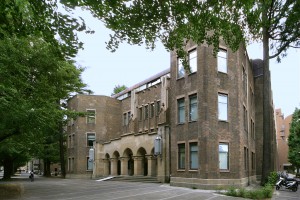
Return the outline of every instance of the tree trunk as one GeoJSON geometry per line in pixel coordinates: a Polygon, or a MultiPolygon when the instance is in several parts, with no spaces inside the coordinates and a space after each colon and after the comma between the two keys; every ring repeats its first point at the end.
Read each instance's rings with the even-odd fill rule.
{"type": "Polygon", "coordinates": [[[3,165],[4,169],[3,180],[7,180],[10,179],[13,174],[13,160],[9,158],[5,158],[7,159],[4,159],[4,163],[3,165]]]}
{"type": "MultiPolygon", "coordinates": [[[[267,181],[267,179],[271,170],[272,163],[271,162],[271,137],[270,137],[272,133],[270,131],[270,105],[271,107],[270,100],[270,92],[271,94],[270,85],[269,63],[269,42],[268,29],[266,25],[264,25],[263,28],[263,83],[263,134],[263,158],[262,171],[261,184],[264,185],[267,181]]],[[[267,18],[267,13],[265,8],[263,13],[262,20],[263,18],[263,23],[266,22],[267,18]]]]}
{"type": "Polygon", "coordinates": [[[45,159],[44,162],[44,176],[49,177],[51,176],[50,165],[50,161],[47,159],[45,159]]]}

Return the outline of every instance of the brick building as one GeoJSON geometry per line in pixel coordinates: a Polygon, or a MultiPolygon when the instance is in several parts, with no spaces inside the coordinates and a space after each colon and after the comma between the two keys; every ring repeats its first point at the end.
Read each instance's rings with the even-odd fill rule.
{"type": "MultiPolygon", "coordinates": [[[[238,51],[233,52],[225,46],[220,46],[218,55],[214,57],[212,47],[205,45],[197,45],[191,42],[186,47],[190,69],[185,69],[175,53],[171,52],[171,64],[170,68],[111,97],[92,95],[77,95],[69,100],[69,108],[78,111],[90,113],[87,117],[80,117],[75,120],[71,120],[68,126],[68,177],[93,177],[118,176],[151,176],[162,182],[170,182],[170,185],[210,189],[222,186],[235,185],[240,186],[245,185],[260,178],[263,158],[262,141],[265,136],[262,130],[263,122],[262,101],[264,80],[261,60],[249,60],[246,50],[242,46],[238,51]],[[94,162],[90,161],[88,151],[94,143],[95,157],[94,162]]],[[[270,130],[271,140],[268,146],[273,156],[276,149],[275,128],[270,130]]],[[[273,111],[270,115],[270,127],[274,127],[273,111]]],[[[267,82],[271,96],[271,84],[267,82]]],[[[269,105],[273,110],[272,100],[269,105]]]]}
{"type": "Polygon", "coordinates": [[[276,133],[277,147],[278,151],[277,154],[278,158],[277,165],[277,169],[280,171],[287,171],[291,165],[292,164],[288,162],[288,140],[289,134],[290,124],[292,120],[292,115],[290,115],[285,118],[283,113],[282,113],[281,109],[277,109],[275,110],[276,122],[276,133]]]}

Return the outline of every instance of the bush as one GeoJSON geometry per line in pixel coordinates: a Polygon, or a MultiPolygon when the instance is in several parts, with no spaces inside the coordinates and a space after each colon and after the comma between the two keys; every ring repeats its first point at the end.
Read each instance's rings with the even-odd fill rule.
{"type": "Polygon", "coordinates": [[[237,197],[238,196],[237,191],[238,190],[234,187],[233,186],[229,187],[229,188],[225,194],[228,196],[232,196],[237,197]]]}
{"type": "Polygon", "coordinates": [[[273,187],[276,183],[278,179],[278,175],[277,172],[271,172],[268,177],[267,185],[272,185],[273,187]]]}
{"type": "Polygon", "coordinates": [[[12,183],[7,184],[1,183],[0,186],[0,199],[17,198],[22,196],[24,192],[24,189],[22,185],[20,184],[10,184],[12,183]]]}

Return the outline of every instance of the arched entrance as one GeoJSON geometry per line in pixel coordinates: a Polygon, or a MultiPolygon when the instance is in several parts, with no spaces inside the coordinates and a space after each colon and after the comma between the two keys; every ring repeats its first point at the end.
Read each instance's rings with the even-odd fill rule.
{"type": "Polygon", "coordinates": [[[131,149],[127,148],[126,148],[123,154],[122,161],[122,168],[123,172],[120,174],[124,175],[128,175],[130,176],[134,175],[134,166],[133,153],[131,149]]]}
{"type": "Polygon", "coordinates": [[[116,151],[113,153],[113,157],[109,160],[111,160],[111,174],[114,175],[120,175],[121,173],[121,166],[120,155],[118,151],[116,151]]]}
{"type": "Polygon", "coordinates": [[[148,161],[146,157],[146,150],[142,147],[140,148],[139,148],[137,152],[137,156],[135,158],[136,168],[138,168],[134,171],[136,172],[135,175],[142,175],[147,176],[148,174],[148,161]]]}
{"type": "Polygon", "coordinates": [[[111,173],[111,163],[109,154],[108,153],[105,155],[104,164],[104,175],[110,175],[111,173]]]}

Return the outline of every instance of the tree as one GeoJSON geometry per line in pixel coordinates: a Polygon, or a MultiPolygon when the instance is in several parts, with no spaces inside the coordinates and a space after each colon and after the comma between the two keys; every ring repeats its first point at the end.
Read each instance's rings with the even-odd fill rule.
{"type": "MultiPolygon", "coordinates": [[[[72,112],[62,109],[61,104],[73,94],[85,92],[85,85],[80,78],[83,68],[77,68],[72,61],[66,61],[58,49],[40,38],[32,37],[19,38],[13,37],[0,40],[0,78],[0,113],[1,117],[0,122],[0,142],[15,141],[17,137],[26,138],[32,138],[33,140],[29,142],[35,144],[30,147],[35,147],[44,142],[43,138],[47,138],[44,133],[54,134],[55,133],[60,133],[61,129],[61,123],[66,115],[72,114],[72,112]]],[[[24,145],[22,148],[29,146],[27,143],[19,143],[24,145]]],[[[9,144],[8,149],[15,147],[9,144]]],[[[18,147],[15,152],[21,152],[18,147]]],[[[11,170],[5,169],[6,174],[11,170]]],[[[4,174],[6,178],[11,175],[4,174]]],[[[5,154],[5,152],[0,152],[0,154],[5,154]]]]}
{"type": "MultiPolygon", "coordinates": [[[[286,50],[291,47],[296,48],[300,48],[300,32],[298,28],[300,24],[300,1],[288,0],[236,0],[220,1],[214,0],[204,1],[192,0],[188,1],[160,0],[131,1],[123,0],[114,1],[106,0],[99,1],[87,0],[76,0],[70,1],[64,0],[64,4],[70,7],[79,6],[83,6],[87,8],[97,17],[105,23],[106,27],[114,31],[114,35],[111,35],[107,47],[113,51],[117,49],[120,43],[125,42],[138,45],[145,44],[147,48],[155,49],[155,43],[158,39],[164,45],[166,49],[171,51],[175,50],[178,56],[184,58],[185,55],[184,48],[186,41],[191,40],[198,44],[206,43],[214,46],[214,55],[218,50],[220,40],[223,40],[233,51],[237,50],[241,43],[258,40],[263,43],[264,87],[263,114],[263,131],[264,137],[263,154],[262,184],[264,184],[267,177],[272,170],[271,161],[271,143],[270,116],[272,115],[270,101],[271,103],[269,81],[269,59],[276,57],[278,61],[286,55],[286,50]],[[272,55],[269,53],[272,49],[272,55]]],[[[188,68],[187,62],[183,59],[183,64],[188,68]]]]}
{"type": "Polygon", "coordinates": [[[121,85],[120,87],[120,85],[116,85],[114,88],[113,93],[110,95],[112,96],[121,92],[124,90],[128,89],[127,88],[125,85],[121,85]]]}
{"type": "Polygon", "coordinates": [[[297,168],[297,173],[300,173],[299,169],[300,169],[300,127],[300,109],[297,108],[294,112],[292,118],[291,126],[290,127],[290,134],[288,140],[288,144],[289,148],[288,155],[289,162],[295,167],[297,168]]]}
{"type": "Polygon", "coordinates": [[[87,28],[82,18],[76,18],[69,16],[72,15],[71,10],[67,9],[62,12],[63,8],[59,8],[57,1],[39,0],[40,1],[32,0],[2,0],[0,7],[0,19],[1,23],[0,30],[0,39],[13,36],[22,37],[30,35],[34,35],[38,37],[42,37],[45,41],[60,49],[61,53],[67,58],[75,57],[78,51],[84,45],[78,40],[77,33],[79,31],[84,31],[87,33],[94,33],[87,28]]]}

